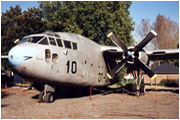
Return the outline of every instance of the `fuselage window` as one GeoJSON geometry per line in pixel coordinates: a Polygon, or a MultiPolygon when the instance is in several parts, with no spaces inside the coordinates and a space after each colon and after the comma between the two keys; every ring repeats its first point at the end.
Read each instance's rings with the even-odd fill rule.
{"type": "Polygon", "coordinates": [[[52,62],[55,64],[57,64],[58,60],[58,54],[54,53],[52,55],[52,62]]]}
{"type": "Polygon", "coordinates": [[[66,48],[70,48],[71,50],[71,42],[69,41],[64,40],[64,44],[66,48]]]}
{"type": "Polygon", "coordinates": [[[32,43],[36,43],[43,38],[43,36],[39,36],[37,37],[31,37],[31,41],[32,43]]]}
{"type": "Polygon", "coordinates": [[[73,49],[76,50],[78,49],[77,44],[77,43],[72,42],[73,49]]]}
{"type": "Polygon", "coordinates": [[[42,39],[38,44],[49,45],[47,37],[46,37],[42,39]]]}
{"type": "Polygon", "coordinates": [[[50,61],[51,55],[51,51],[48,49],[46,49],[45,52],[45,61],[49,63],[50,61]]]}
{"type": "Polygon", "coordinates": [[[55,38],[49,37],[49,40],[51,45],[55,45],[56,47],[56,43],[54,39],[55,38]]]}
{"type": "Polygon", "coordinates": [[[56,39],[57,43],[59,47],[62,47],[63,46],[62,43],[61,39],[57,38],[56,39]]]}

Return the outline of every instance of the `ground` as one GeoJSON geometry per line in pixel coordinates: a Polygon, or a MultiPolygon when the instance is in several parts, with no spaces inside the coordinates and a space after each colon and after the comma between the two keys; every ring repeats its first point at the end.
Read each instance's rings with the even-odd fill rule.
{"type": "Polygon", "coordinates": [[[112,118],[117,119],[179,119],[179,94],[168,90],[162,91],[150,91],[146,92],[144,96],[139,97],[121,93],[100,94],[92,95],[92,100],[89,99],[89,96],[58,98],[52,103],[42,103],[38,101],[37,96],[39,92],[35,90],[24,91],[22,87],[10,87],[12,88],[1,89],[1,118],[4,119],[54,119],[69,118],[67,119],[76,118],[80,118],[85,119],[83,118],[110,119],[112,118]]]}

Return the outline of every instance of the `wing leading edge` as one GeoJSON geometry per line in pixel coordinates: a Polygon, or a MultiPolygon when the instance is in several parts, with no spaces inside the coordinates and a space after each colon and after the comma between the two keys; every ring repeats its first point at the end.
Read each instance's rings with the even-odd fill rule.
{"type": "Polygon", "coordinates": [[[148,56],[149,60],[153,61],[158,60],[174,59],[179,59],[179,49],[160,49],[162,50],[158,50],[146,51],[146,53],[148,56]]]}

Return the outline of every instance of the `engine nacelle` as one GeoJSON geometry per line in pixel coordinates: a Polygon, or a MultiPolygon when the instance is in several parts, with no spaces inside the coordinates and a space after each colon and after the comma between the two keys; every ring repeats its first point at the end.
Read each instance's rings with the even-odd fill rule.
{"type": "Polygon", "coordinates": [[[139,55],[138,59],[139,59],[145,64],[149,63],[148,62],[148,58],[147,54],[143,51],[139,51],[139,55]]]}

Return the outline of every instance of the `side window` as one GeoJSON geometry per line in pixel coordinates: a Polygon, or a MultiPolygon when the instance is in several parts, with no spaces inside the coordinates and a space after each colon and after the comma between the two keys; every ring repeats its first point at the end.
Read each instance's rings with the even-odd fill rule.
{"type": "Polygon", "coordinates": [[[64,46],[62,44],[62,40],[58,38],[56,38],[57,43],[59,47],[60,47],[64,46]]]}
{"type": "Polygon", "coordinates": [[[70,48],[71,50],[71,42],[69,41],[64,40],[65,49],[66,48],[70,48]]]}
{"type": "Polygon", "coordinates": [[[58,60],[58,54],[54,53],[52,55],[52,62],[55,64],[57,64],[58,60]]]}
{"type": "Polygon", "coordinates": [[[47,45],[49,45],[47,37],[45,37],[45,38],[41,40],[38,44],[47,45]]]}
{"type": "Polygon", "coordinates": [[[50,61],[51,55],[51,51],[48,49],[46,49],[45,52],[45,61],[49,63],[50,61]]]}
{"type": "Polygon", "coordinates": [[[49,40],[51,45],[55,45],[56,47],[56,44],[54,38],[50,37],[49,36],[49,40]]]}
{"type": "Polygon", "coordinates": [[[73,49],[76,50],[78,49],[77,44],[77,43],[72,42],[73,49]]]}

